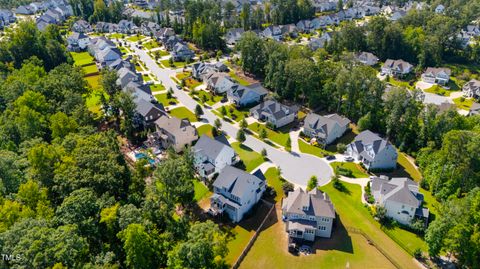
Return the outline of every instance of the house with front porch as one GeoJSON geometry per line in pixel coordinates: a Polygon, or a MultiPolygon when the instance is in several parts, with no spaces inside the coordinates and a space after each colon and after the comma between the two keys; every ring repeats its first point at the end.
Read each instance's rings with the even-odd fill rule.
{"type": "Polygon", "coordinates": [[[260,83],[256,83],[248,86],[239,85],[241,84],[236,84],[227,90],[227,96],[228,100],[236,106],[241,107],[250,106],[258,103],[262,101],[269,91],[262,87],[260,83]]]}
{"type": "Polygon", "coordinates": [[[285,223],[285,228],[289,237],[289,241],[296,241],[300,243],[304,241],[314,241],[316,237],[331,238],[333,223],[336,217],[335,210],[333,205],[328,195],[322,192],[316,188],[308,192],[307,192],[300,188],[298,188],[288,193],[287,197],[282,200],[282,219],[285,223]]]}
{"type": "Polygon", "coordinates": [[[421,75],[422,81],[433,84],[437,83],[438,84],[443,85],[447,85],[450,79],[451,71],[449,68],[436,68],[428,67],[425,72],[421,75]]]}
{"type": "Polygon", "coordinates": [[[284,105],[274,100],[267,100],[262,103],[250,109],[250,115],[256,119],[260,121],[268,122],[266,123],[271,125],[275,128],[279,128],[291,123],[297,119],[298,108],[295,106],[290,106],[284,105]]]}
{"type": "Polygon", "coordinates": [[[213,184],[214,193],[210,199],[210,208],[209,213],[213,215],[226,214],[234,223],[239,222],[243,219],[244,215],[251,210],[253,206],[259,202],[266,188],[265,176],[259,171],[261,175],[257,176],[258,173],[251,174],[227,164],[221,171],[219,175],[213,184]]]}
{"type": "Polygon", "coordinates": [[[332,143],[343,135],[346,131],[350,123],[350,120],[337,114],[331,114],[324,116],[319,115],[314,113],[309,113],[305,118],[304,122],[303,131],[305,135],[311,138],[315,138],[319,144],[328,145],[332,143]]]}
{"type": "Polygon", "coordinates": [[[213,138],[206,135],[202,135],[195,145],[193,146],[192,150],[194,157],[194,166],[198,174],[203,178],[211,178],[215,173],[219,173],[225,166],[234,164],[238,161],[237,155],[226,139],[223,135],[213,138]]]}
{"type": "Polygon", "coordinates": [[[346,155],[353,157],[357,161],[361,162],[369,170],[388,170],[395,169],[397,161],[398,155],[397,151],[393,145],[387,140],[368,130],[366,130],[357,135],[352,143],[347,146],[346,155]]]}

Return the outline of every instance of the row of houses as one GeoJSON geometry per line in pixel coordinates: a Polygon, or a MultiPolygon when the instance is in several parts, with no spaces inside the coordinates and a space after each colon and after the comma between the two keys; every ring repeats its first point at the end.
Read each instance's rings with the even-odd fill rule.
{"type": "Polygon", "coordinates": [[[36,24],[37,28],[41,31],[45,30],[47,26],[51,24],[55,24],[57,25],[62,24],[65,20],[71,16],[73,16],[73,10],[71,5],[67,3],[63,3],[59,2],[58,6],[48,8],[45,12],[36,19],[36,24]]]}
{"type": "Polygon", "coordinates": [[[48,10],[53,8],[54,9],[58,7],[64,6],[68,6],[69,4],[67,1],[63,0],[47,0],[45,1],[37,2],[33,2],[27,5],[21,5],[14,9],[14,13],[20,15],[31,15],[44,12],[48,10]]]}

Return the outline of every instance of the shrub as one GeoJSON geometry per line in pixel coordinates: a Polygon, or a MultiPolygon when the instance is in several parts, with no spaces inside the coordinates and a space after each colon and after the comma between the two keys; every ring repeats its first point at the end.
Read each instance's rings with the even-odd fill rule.
{"type": "Polygon", "coordinates": [[[307,191],[313,190],[313,189],[317,187],[318,183],[318,181],[317,177],[313,175],[308,182],[307,187],[307,191]]]}
{"type": "Polygon", "coordinates": [[[342,143],[338,143],[336,146],[336,150],[340,153],[344,153],[346,150],[346,145],[342,143]]]}
{"type": "Polygon", "coordinates": [[[350,170],[346,168],[340,166],[336,168],[335,172],[337,175],[341,175],[347,177],[353,177],[353,172],[350,170]]]}
{"type": "Polygon", "coordinates": [[[414,253],[413,253],[415,258],[417,259],[421,259],[423,256],[423,254],[420,248],[416,248],[414,251],[414,253]]]}
{"type": "Polygon", "coordinates": [[[294,190],[294,185],[292,183],[285,181],[282,185],[282,189],[286,195],[289,191],[290,192],[294,190]]]}

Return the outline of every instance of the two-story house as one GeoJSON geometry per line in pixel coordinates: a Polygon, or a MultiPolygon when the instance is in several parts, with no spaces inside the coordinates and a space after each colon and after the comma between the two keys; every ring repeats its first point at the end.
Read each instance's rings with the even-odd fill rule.
{"type": "Polygon", "coordinates": [[[421,206],[424,199],[423,194],[419,193],[419,188],[417,183],[408,178],[389,178],[385,176],[371,178],[371,191],[377,205],[382,206],[386,209],[386,215],[391,218],[402,224],[409,225],[414,218],[421,218],[427,220],[428,222],[429,210],[421,206]]]}
{"type": "Polygon", "coordinates": [[[155,136],[158,140],[161,147],[165,149],[172,147],[177,153],[183,151],[185,147],[191,144],[198,139],[198,134],[196,128],[192,125],[188,119],[181,119],[174,117],[163,116],[155,121],[156,131],[155,136]]]}
{"type": "Polygon", "coordinates": [[[379,60],[375,55],[369,52],[361,52],[355,55],[358,62],[359,62],[365,65],[372,66],[377,64],[379,60]]]}
{"type": "Polygon", "coordinates": [[[260,121],[264,121],[270,124],[275,128],[279,128],[291,123],[297,118],[298,108],[295,106],[287,106],[273,100],[268,100],[250,109],[250,115],[256,119],[260,121]]]}
{"type": "Polygon", "coordinates": [[[447,85],[450,79],[451,71],[449,68],[436,68],[428,67],[425,72],[421,75],[422,81],[433,84],[437,83],[441,85],[447,85]]]}
{"type": "Polygon", "coordinates": [[[262,101],[267,94],[268,93],[266,89],[262,87],[260,83],[256,83],[248,86],[244,86],[236,84],[227,90],[227,96],[228,100],[238,107],[243,107],[253,105],[258,103],[262,101]]]}
{"type": "Polygon", "coordinates": [[[282,218],[286,225],[286,231],[289,237],[289,241],[314,241],[316,237],[321,237],[330,238],[331,236],[333,223],[335,219],[335,209],[328,195],[315,188],[309,192],[305,192],[302,188],[296,188],[293,192],[289,192],[286,198],[282,199],[282,218]]]}
{"type": "Polygon", "coordinates": [[[210,72],[204,75],[203,79],[206,84],[208,90],[209,90],[217,94],[222,94],[226,92],[230,89],[235,85],[236,85],[235,81],[226,73],[213,71],[210,71],[210,72]]]}
{"type": "Polygon", "coordinates": [[[224,136],[219,136],[214,139],[209,137],[206,135],[202,135],[192,149],[194,157],[194,165],[197,172],[202,178],[208,178],[212,177],[215,173],[219,173],[225,166],[235,164],[237,161],[237,155],[224,136]]]}
{"type": "Polygon", "coordinates": [[[346,155],[353,157],[354,159],[363,163],[368,170],[376,169],[387,170],[396,168],[396,166],[398,155],[397,151],[390,142],[380,137],[376,134],[368,130],[366,130],[357,135],[352,143],[347,146],[346,155]]]}
{"type": "Polygon", "coordinates": [[[475,79],[472,79],[466,83],[462,88],[463,94],[466,97],[474,98],[476,99],[480,98],[480,81],[475,79]]]}
{"type": "Polygon", "coordinates": [[[350,120],[337,114],[332,114],[324,116],[319,115],[314,113],[309,113],[306,117],[304,121],[304,126],[303,131],[305,135],[311,138],[315,138],[319,144],[328,145],[332,143],[337,139],[341,137],[346,131],[350,123],[350,120]]]}
{"type": "Polygon", "coordinates": [[[256,175],[259,173],[250,174],[244,171],[229,165],[227,165],[222,170],[213,184],[214,194],[211,196],[210,201],[211,206],[209,211],[212,215],[227,214],[234,223],[241,221],[244,216],[261,198],[266,188],[265,177],[256,175]]]}
{"type": "Polygon", "coordinates": [[[408,74],[412,71],[413,67],[411,64],[401,59],[397,60],[387,59],[381,69],[382,73],[393,76],[403,76],[408,74]]]}
{"type": "Polygon", "coordinates": [[[175,61],[186,61],[194,58],[195,55],[193,51],[189,49],[187,45],[183,43],[179,42],[177,43],[176,43],[172,49],[171,53],[170,53],[172,57],[175,61]]]}
{"type": "Polygon", "coordinates": [[[90,38],[82,32],[73,32],[67,39],[68,46],[67,47],[69,51],[78,51],[85,50],[88,46],[90,43],[90,38]]]}

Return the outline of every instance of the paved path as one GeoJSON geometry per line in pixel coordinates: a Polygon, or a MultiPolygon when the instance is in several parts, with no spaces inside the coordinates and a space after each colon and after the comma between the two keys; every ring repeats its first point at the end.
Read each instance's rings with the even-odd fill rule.
{"type": "Polygon", "coordinates": [[[296,152],[300,152],[299,147],[298,139],[301,131],[300,129],[296,131],[292,131],[289,133],[291,141],[291,151],[296,152]]]}
{"type": "MultiPolygon", "coordinates": [[[[317,176],[320,186],[328,183],[333,173],[332,169],[327,162],[317,157],[311,155],[295,152],[287,152],[279,150],[249,135],[243,144],[258,152],[265,148],[269,158],[275,165],[280,167],[282,171],[282,176],[294,184],[305,187],[310,177],[313,175],[317,176]]],[[[171,88],[176,89],[176,85],[169,76],[175,75],[176,71],[169,69],[161,69],[150,56],[143,50],[133,46],[133,50],[145,64],[149,70],[161,80],[166,89],[171,88]]],[[[175,90],[175,95],[182,104],[193,111],[197,103],[184,90],[175,90]]],[[[222,125],[222,130],[231,137],[235,137],[238,131],[237,127],[221,119],[222,125]]],[[[212,113],[209,109],[204,109],[203,122],[212,124],[218,117],[212,113]]]]}

